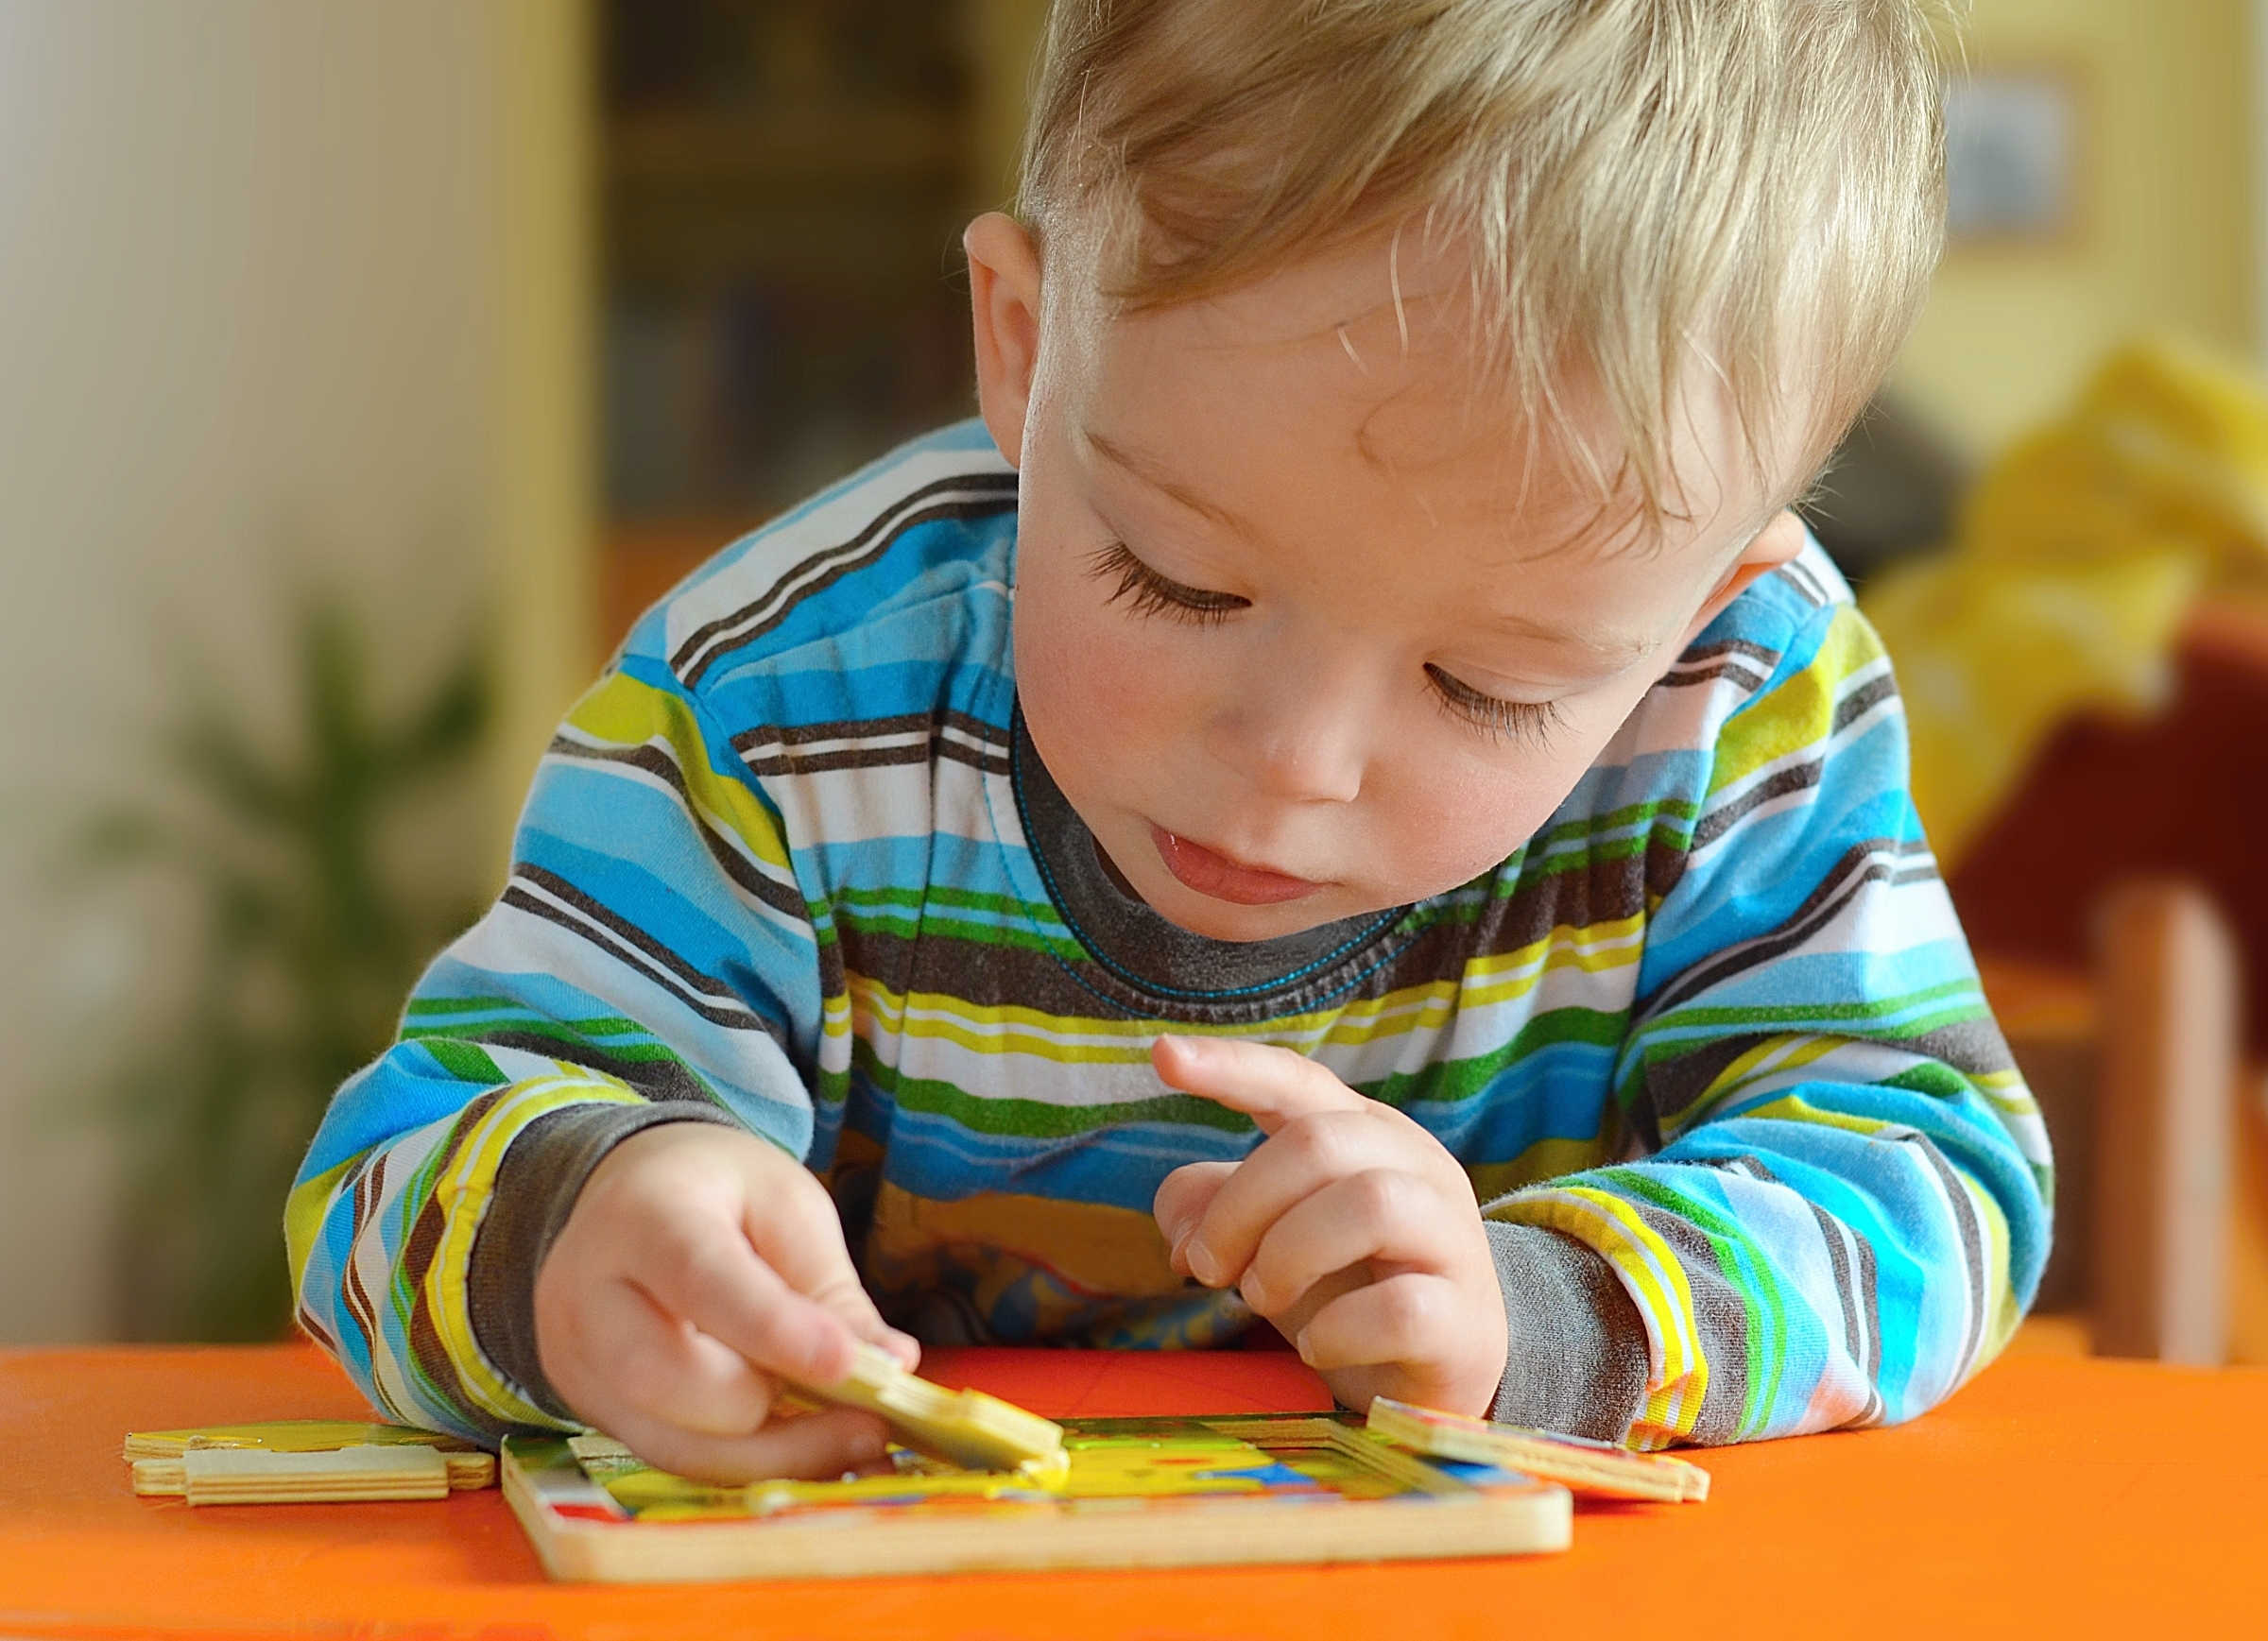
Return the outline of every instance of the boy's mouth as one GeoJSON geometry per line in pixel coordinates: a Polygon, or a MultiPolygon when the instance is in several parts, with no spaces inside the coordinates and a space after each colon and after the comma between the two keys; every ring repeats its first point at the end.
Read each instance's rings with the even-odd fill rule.
{"type": "Polygon", "coordinates": [[[1314,895],[1327,885],[1263,868],[1244,864],[1203,846],[1174,834],[1152,823],[1150,829],[1151,839],[1163,863],[1178,881],[1198,894],[1237,904],[1259,905],[1280,903],[1314,895]]]}

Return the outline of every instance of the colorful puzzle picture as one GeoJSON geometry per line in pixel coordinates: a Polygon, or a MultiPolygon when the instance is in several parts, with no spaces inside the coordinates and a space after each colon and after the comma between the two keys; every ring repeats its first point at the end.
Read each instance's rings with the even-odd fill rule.
{"type": "Polygon", "coordinates": [[[738,1488],[706,1485],[654,1470],[605,1437],[507,1438],[502,1462],[504,1491],[549,1572],[560,1580],[611,1581],[865,1577],[960,1571],[1366,1561],[1522,1554],[1564,1550],[1572,1533],[1570,1493],[1496,1465],[1414,1456],[1343,1415],[1292,1415],[1070,1420],[1062,1422],[1067,1464],[1041,1482],[1027,1475],[970,1470],[895,1448],[889,1471],[830,1481],[767,1481],[738,1488]]]}

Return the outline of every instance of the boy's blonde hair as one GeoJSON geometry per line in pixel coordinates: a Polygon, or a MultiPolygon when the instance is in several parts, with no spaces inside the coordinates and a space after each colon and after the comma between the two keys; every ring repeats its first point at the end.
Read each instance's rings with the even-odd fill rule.
{"type": "Polygon", "coordinates": [[[1534,426],[1551,424],[1606,495],[1634,492],[1650,517],[1675,510],[1682,489],[1667,459],[1680,394],[1710,374],[1724,382],[1759,476],[1784,484],[1765,453],[1799,435],[1807,480],[1884,374],[1920,303],[1940,246],[1944,197],[1935,27],[1947,10],[1925,0],[1055,0],[1026,143],[1018,209],[1045,244],[1078,227],[1096,236],[1105,295],[1136,312],[1210,296],[1390,225],[1470,252],[1477,361],[1508,378],[1534,426]],[[1572,366],[1595,379],[1620,438],[1620,454],[1603,456],[1556,385],[1572,366]]]}

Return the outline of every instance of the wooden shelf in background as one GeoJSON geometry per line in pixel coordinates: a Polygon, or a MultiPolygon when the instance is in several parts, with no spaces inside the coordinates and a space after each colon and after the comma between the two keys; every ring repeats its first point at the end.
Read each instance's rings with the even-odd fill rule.
{"type": "Polygon", "coordinates": [[[957,189],[967,169],[968,122],[962,114],[882,108],[871,110],[824,108],[729,115],[669,112],[620,116],[610,123],[603,144],[610,180],[632,186],[708,185],[808,188],[856,181],[932,182],[957,189]]]}

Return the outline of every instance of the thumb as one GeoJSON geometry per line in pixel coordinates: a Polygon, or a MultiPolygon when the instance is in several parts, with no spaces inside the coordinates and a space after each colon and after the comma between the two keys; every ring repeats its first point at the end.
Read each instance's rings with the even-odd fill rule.
{"type": "Polygon", "coordinates": [[[834,1312],[856,1338],[885,1350],[908,1372],[918,1368],[922,1355],[919,1341],[887,1324],[862,1285],[854,1280],[846,1286],[839,1284],[813,1296],[819,1304],[834,1312]]]}

